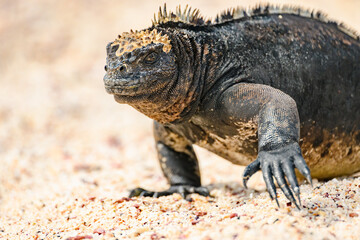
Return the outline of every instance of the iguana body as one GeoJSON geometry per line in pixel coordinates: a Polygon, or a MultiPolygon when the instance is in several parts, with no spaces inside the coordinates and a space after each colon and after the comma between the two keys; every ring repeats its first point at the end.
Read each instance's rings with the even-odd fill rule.
{"type": "Polygon", "coordinates": [[[335,23],[327,21],[321,14],[314,14],[298,9],[279,9],[264,6],[247,13],[240,9],[229,11],[217,18],[214,23],[204,21],[195,10],[171,13],[162,10],[151,28],[138,32],[125,33],[107,46],[108,58],[104,80],[107,91],[112,94],[119,103],[127,103],[155,120],[154,128],[156,144],[162,169],[171,186],[169,190],[161,192],[152,192],[141,189],[135,190],[131,195],[166,195],[175,192],[183,193],[196,192],[207,195],[206,189],[201,187],[198,165],[192,145],[196,144],[209,150],[236,164],[248,165],[244,173],[244,184],[252,174],[261,169],[271,198],[277,198],[273,177],[287,197],[296,204],[292,192],[299,195],[299,189],[295,174],[295,167],[311,182],[309,166],[313,177],[324,179],[353,173],[360,170],[360,44],[358,38],[335,23]],[[286,181],[285,176],[290,184],[292,191],[286,181]]]}

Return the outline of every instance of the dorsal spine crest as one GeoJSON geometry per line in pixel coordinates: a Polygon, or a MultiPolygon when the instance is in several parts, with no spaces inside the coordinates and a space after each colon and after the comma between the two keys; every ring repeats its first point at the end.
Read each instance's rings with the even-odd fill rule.
{"type": "Polygon", "coordinates": [[[175,12],[167,11],[166,4],[164,4],[163,10],[160,6],[157,17],[155,13],[152,22],[153,27],[170,22],[181,23],[192,26],[215,25],[237,20],[245,19],[250,17],[273,14],[290,14],[313,19],[326,23],[329,23],[337,25],[338,29],[350,36],[360,41],[360,37],[357,32],[347,27],[344,23],[339,23],[327,17],[327,15],[319,11],[311,10],[289,5],[279,6],[281,5],[259,4],[252,8],[244,8],[242,7],[230,8],[215,17],[214,21],[202,17],[198,9],[192,9],[187,4],[183,12],[180,5],[177,7],[175,12]]]}

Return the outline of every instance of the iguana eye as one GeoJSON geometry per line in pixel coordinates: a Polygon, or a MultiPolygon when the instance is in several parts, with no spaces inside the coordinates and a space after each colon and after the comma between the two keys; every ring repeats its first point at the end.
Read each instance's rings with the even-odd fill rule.
{"type": "Polygon", "coordinates": [[[158,58],[158,54],[156,52],[152,52],[146,56],[144,60],[145,63],[150,64],[154,63],[156,62],[158,58]]]}
{"type": "Polygon", "coordinates": [[[105,65],[104,70],[107,71],[108,70],[107,65],[105,65]]]}

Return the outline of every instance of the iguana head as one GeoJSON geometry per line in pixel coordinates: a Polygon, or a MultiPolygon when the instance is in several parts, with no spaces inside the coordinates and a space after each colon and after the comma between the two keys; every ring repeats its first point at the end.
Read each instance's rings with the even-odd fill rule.
{"type": "Polygon", "coordinates": [[[194,78],[193,59],[191,46],[188,36],[182,38],[178,32],[175,37],[171,35],[172,33],[151,28],[147,30],[125,33],[121,35],[114,41],[107,45],[107,61],[105,67],[106,73],[104,77],[105,88],[108,93],[113,94],[116,101],[120,103],[126,103],[132,106],[139,111],[151,118],[162,123],[173,122],[180,119],[184,119],[195,105],[190,103],[195,101],[198,102],[198,93],[201,87],[194,82],[194,78]]]}
{"type": "Polygon", "coordinates": [[[121,35],[114,41],[108,44],[107,49],[107,61],[105,66],[106,74],[104,78],[105,87],[108,93],[115,95],[116,100],[125,103],[137,97],[153,94],[160,90],[176,72],[176,64],[175,57],[171,50],[170,40],[166,34],[162,34],[155,29],[151,31],[148,30],[125,33],[121,35]]]}
{"type": "MultiPolygon", "coordinates": [[[[176,13],[166,11],[166,6],[164,11],[160,10],[158,19],[153,20],[153,26],[145,30],[120,34],[117,39],[107,45],[107,60],[105,68],[106,72],[104,79],[105,87],[107,92],[114,95],[115,100],[120,103],[126,103],[151,118],[161,123],[166,123],[186,120],[194,113],[200,101],[200,97],[203,87],[202,80],[205,69],[201,69],[201,62],[204,58],[200,49],[195,40],[196,33],[186,28],[179,27],[187,22],[189,26],[204,22],[197,10],[191,11],[187,7],[183,13],[179,7],[176,13]]],[[[205,55],[210,52],[207,47],[204,51],[205,55]]]]}

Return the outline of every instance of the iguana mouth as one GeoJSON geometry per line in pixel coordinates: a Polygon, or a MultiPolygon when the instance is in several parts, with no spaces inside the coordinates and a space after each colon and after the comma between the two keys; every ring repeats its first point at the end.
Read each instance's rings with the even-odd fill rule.
{"type": "Polygon", "coordinates": [[[133,96],[141,94],[150,94],[164,87],[168,83],[165,81],[160,81],[148,79],[147,77],[139,78],[112,78],[106,74],[104,77],[104,83],[106,92],[110,94],[116,95],[129,96],[133,96]]]}
{"type": "Polygon", "coordinates": [[[119,79],[113,78],[107,74],[104,77],[104,83],[106,91],[110,94],[123,94],[127,95],[131,93],[132,92],[136,92],[136,91],[141,84],[143,82],[139,79],[135,79],[123,78],[119,79]]]}
{"type": "Polygon", "coordinates": [[[120,85],[106,85],[105,83],[105,88],[107,92],[107,93],[112,94],[131,95],[131,93],[133,93],[135,94],[140,84],[141,83],[136,83],[138,84],[120,85]]]}
{"type": "Polygon", "coordinates": [[[105,89],[107,93],[115,95],[117,94],[124,95],[133,95],[137,94],[139,87],[141,84],[142,83],[138,80],[133,81],[135,80],[127,81],[119,81],[107,83],[105,83],[105,89]]]}

